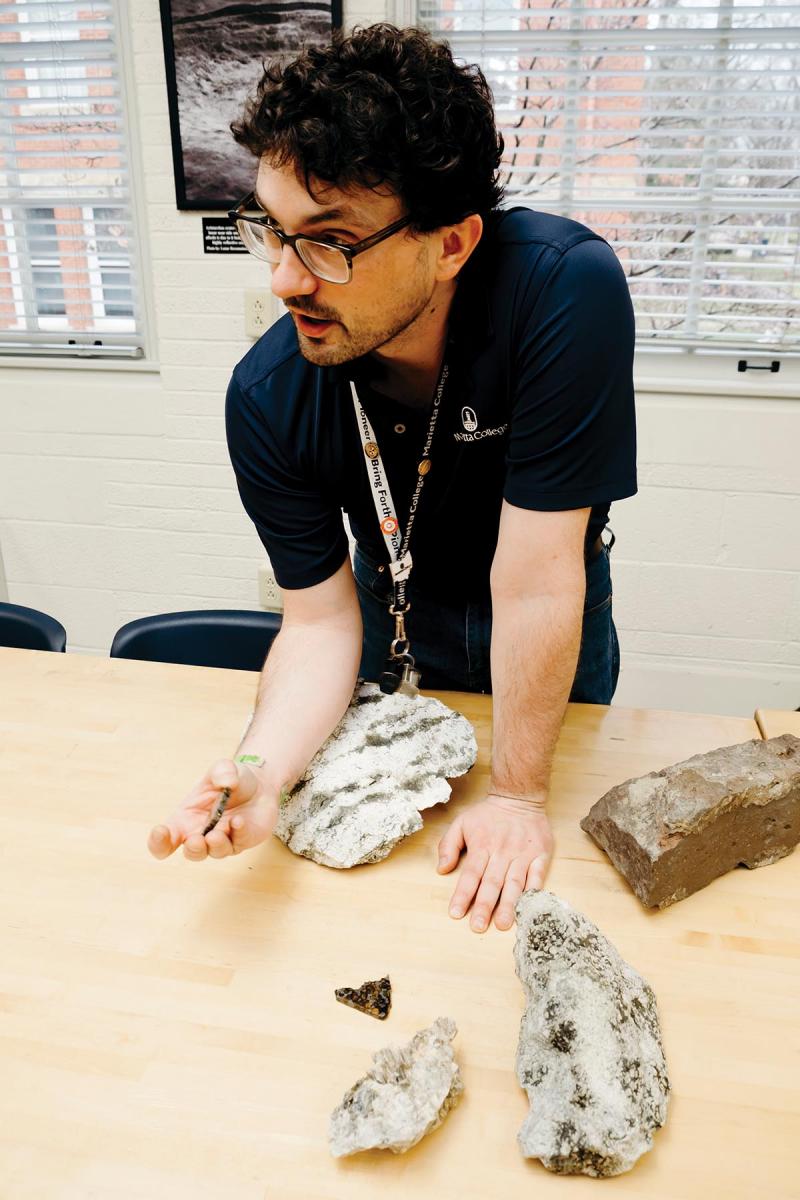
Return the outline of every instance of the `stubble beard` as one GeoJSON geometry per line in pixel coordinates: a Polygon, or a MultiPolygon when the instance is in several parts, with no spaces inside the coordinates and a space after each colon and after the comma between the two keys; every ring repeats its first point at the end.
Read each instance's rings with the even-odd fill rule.
{"type": "MultiPolygon", "coordinates": [[[[388,344],[408,331],[423,313],[432,300],[435,284],[427,282],[424,267],[424,255],[421,251],[415,265],[414,287],[400,312],[395,314],[380,327],[367,327],[364,323],[348,328],[340,323],[337,343],[329,346],[296,330],[301,355],[316,366],[334,366],[357,359],[388,344]]],[[[309,315],[325,316],[311,312],[309,315]]]]}

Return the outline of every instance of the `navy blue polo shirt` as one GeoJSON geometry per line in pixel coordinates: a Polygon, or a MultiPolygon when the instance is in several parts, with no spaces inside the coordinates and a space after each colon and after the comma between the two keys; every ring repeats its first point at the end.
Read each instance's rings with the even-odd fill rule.
{"type": "MultiPolygon", "coordinates": [[[[610,244],[587,227],[566,217],[517,208],[500,211],[486,223],[481,241],[460,275],[449,319],[446,357],[450,371],[411,541],[414,584],[437,596],[486,597],[503,498],[522,509],[554,511],[591,507],[587,541],[593,542],[607,521],[610,502],[636,493],[636,449],[633,378],[634,316],[625,274],[610,244]]],[[[351,396],[351,376],[373,426],[403,529],[429,418],[429,409],[414,408],[369,390],[369,356],[337,367],[316,367],[301,356],[292,319],[288,314],[269,329],[236,366],[227,392],[226,419],[229,450],[241,498],[267,551],[280,587],[292,589],[316,585],[334,574],[349,554],[343,511],[359,546],[378,564],[389,560],[379,527],[351,396]]]]}

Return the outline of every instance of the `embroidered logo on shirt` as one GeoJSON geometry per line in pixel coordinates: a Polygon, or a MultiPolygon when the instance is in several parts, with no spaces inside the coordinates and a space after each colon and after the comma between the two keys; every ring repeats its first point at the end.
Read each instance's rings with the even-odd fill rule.
{"type": "Polygon", "coordinates": [[[508,429],[507,423],[500,426],[473,432],[456,432],[452,435],[455,441],[463,443],[471,443],[485,439],[502,436],[508,429]]]}
{"type": "Polygon", "coordinates": [[[467,406],[463,406],[461,415],[463,427],[468,432],[472,432],[476,430],[478,426],[477,416],[474,410],[467,406]]]}

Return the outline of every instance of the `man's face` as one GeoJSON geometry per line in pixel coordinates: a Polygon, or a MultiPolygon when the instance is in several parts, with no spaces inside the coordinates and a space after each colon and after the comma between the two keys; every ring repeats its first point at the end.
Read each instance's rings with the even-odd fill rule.
{"type": "MultiPolygon", "coordinates": [[[[336,365],[377,350],[392,358],[392,348],[414,343],[415,329],[430,308],[436,284],[430,235],[413,235],[405,228],[354,258],[351,281],[345,285],[326,282],[313,275],[290,247],[284,247],[280,264],[272,268],[271,291],[287,305],[296,326],[300,350],[315,365],[336,365]]],[[[365,188],[343,191],[312,182],[317,199],[312,197],[291,165],[278,169],[261,160],[256,187],[257,200],[276,224],[287,234],[303,233],[316,239],[355,244],[387,226],[405,214],[397,195],[382,195],[365,188]]]]}

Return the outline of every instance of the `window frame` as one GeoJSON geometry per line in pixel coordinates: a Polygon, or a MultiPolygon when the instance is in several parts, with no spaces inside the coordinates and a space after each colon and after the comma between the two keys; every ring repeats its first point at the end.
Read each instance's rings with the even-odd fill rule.
{"type": "MultiPolygon", "coordinates": [[[[158,359],[145,196],[143,182],[142,150],[131,27],[132,14],[124,0],[107,0],[112,15],[118,69],[114,78],[119,94],[120,122],[127,150],[129,171],[129,196],[133,245],[129,257],[131,274],[135,280],[135,296],[139,306],[138,354],[104,354],[92,345],[47,349],[31,344],[30,349],[9,349],[0,344],[0,369],[43,369],[70,370],[81,369],[153,373],[161,370],[158,359]]],[[[30,282],[32,271],[30,257],[25,246],[20,268],[30,282]]],[[[20,237],[15,233],[12,242],[19,257],[20,237]]],[[[87,253],[87,270],[93,278],[92,256],[87,253]]],[[[85,224],[86,205],[78,204],[85,224]]],[[[96,308],[94,283],[92,287],[92,310],[96,308]]],[[[114,207],[114,200],[107,200],[105,206],[114,207]]],[[[24,343],[24,331],[19,340],[24,343]]],[[[44,199],[39,207],[46,207],[44,199]]]]}
{"type": "MultiPolygon", "coordinates": [[[[634,355],[634,384],[637,392],[712,395],[734,398],[756,397],[800,400],[800,349],[774,351],[753,349],[746,352],[720,347],[656,345],[654,340],[637,338],[634,355]],[[771,364],[776,360],[780,363],[778,371],[770,370],[771,364]],[[740,359],[747,363],[747,370],[739,371],[740,359]]],[[[418,0],[392,0],[390,7],[394,23],[400,26],[415,26],[419,24],[418,0]]],[[[512,195],[506,202],[510,205],[516,202],[512,195]]],[[[462,57],[456,52],[456,61],[462,57]]]]}

